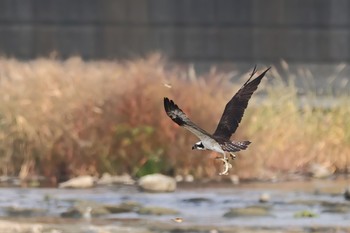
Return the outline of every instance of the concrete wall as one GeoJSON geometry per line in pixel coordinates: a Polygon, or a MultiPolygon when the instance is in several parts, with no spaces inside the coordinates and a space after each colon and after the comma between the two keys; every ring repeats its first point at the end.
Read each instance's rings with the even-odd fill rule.
{"type": "Polygon", "coordinates": [[[147,54],[153,51],[161,51],[172,59],[181,61],[220,62],[224,61],[251,62],[263,61],[268,62],[278,61],[282,58],[292,62],[335,62],[348,61],[350,57],[350,1],[346,0],[142,0],[0,0],[0,54],[22,58],[32,58],[40,56],[46,56],[55,50],[62,57],[73,55],[80,55],[87,59],[104,58],[124,58],[147,54]]]}

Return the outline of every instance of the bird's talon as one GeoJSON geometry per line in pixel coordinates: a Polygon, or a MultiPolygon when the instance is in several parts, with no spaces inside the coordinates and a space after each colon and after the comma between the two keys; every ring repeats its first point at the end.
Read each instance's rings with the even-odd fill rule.
{"type": "Polygon", "coordinates": [[[221,175],[228,175],[228,171],[231,167],[232,169],[232,165],[229,163],[227,158],[219,158],[219,160],[223,161],[224,169],[221,173],[218,174],[221,175]]]}
{"type": "Polygon", "coordinates": [[[236,157],[236,155],[232,153],[230,153],[230,156],[233,161],[236,157]]]}

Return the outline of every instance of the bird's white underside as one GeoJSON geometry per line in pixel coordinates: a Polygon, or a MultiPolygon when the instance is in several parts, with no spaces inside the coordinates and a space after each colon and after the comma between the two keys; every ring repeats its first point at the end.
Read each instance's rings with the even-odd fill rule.
{"type": "Polygon", "coordinates": [[[217,159],[222,161],[224,165],[224,170],[218,174],[221,175],[227,175],[229,169],[233,167],[232,166],[229,162],[228,157],[227,157],[225,152],[217,142],[211,137],[207,135],[209,134],[202,129],[201,129],[188,125],[184,125],[183,127],[190,131],[200,139],[203,145],[205,150],[211,150],[216,152],[222,154],[222,157],[218,157],[217,159]]]}
{"type": "Polygon", "coordinates": [[[216,159],[223,161],[224,166],[224,170],[218,175],[226,175],[228,174],[228,170],[232,168],[232,166],[229,162],[228,158],[225,152],[217,142],[213,139],[208,137],[203,140],[202,141],[203,146],[204,144],[205,149],[211,150],[219,153],[223,155],[223,157],[219,157],[216,159]]]}
{"type": "Polygon", "coordinates": [[[221,147],[215,140],[211,139],[209,140],[202,140],[202,143],[206,149],[214,151],[222,154],[225,153],[222,149],[221,147]]]}

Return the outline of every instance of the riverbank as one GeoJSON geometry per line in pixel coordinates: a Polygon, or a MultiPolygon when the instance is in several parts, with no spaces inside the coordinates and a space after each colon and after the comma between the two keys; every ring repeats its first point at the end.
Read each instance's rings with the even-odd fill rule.
{"type": "Polygon", "coordinates": [[[252,227],[228,226],[195,226],[197,225],[189,226],[182,226],[178,224],[152,222],[154,223],[143,221],[128,223],[117,223],[114,221],[94,223],[61,221],[59,223],[55,222],[48,223],[47,220],[26,221],[20,220],[0,220],[0,232],[7,233],[86,233],[175,233],[237,233],[278,233],[282,232],[287,233],[297,233],[320,232],[324,233],[343,232],[350,232],[350,227],[341,227],[337,226],[331,227],[318,226],[304,227],[252,227]]]}

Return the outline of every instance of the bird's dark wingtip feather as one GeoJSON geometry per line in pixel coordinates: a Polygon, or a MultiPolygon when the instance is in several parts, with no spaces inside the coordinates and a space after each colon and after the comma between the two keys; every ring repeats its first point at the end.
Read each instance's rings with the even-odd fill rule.
{"type": "Polygon", "coordinates": [[[268,71],[272,68],[270,67],[269,67],[264,71],[263,71],[261,75],[265,75],[267,71],[268,71]]]}
{"type": "Polygon", "coordinates": [[[178,108],[176,104],[173,101],[166,97],[164,97],[164,107],[167,114],[169,115],[169,113],[175,109],[177,109],[178,108]]]}
{"type": "Polygon", "coordinates": [[[174,102],[174,101],[166,97],[164,97],[164,106],[167,112],[169,112],[179,108],[174,102]]]}
{"type": "Polygon", "coordinates": [[[176,123],[181,126],[185,124],[184,120],[179,116],[175,114],[174,113],[173,111],[177,110],[181,112],[183,111],[171,100],[166,97],[164,97],[164,107],[167,115],[176,123]]]}
{"type": "Polygon", "coordinates": [[[166,112],[168,112],[169,106],[169,99],[166,97],[164,97],[164,108],[166,112]]]}
{"type": "MultiPolygon", "coordinates": [[[[249,83],[252,78],[257,72],[257,65],[255,65],[251,74],[247,81],[242,85],[245,86],[249,83]]],[[[256,79],[262,78],[266,73],[267,71],[271,69],[271,67],[268,68],[259,75],[256,79]]]]}
{"type": "MultiPolygon", "coordinates": [[[[258,85],[267,72],[272,68],[270,67],[268,68],[261,73],[260,75],[250,82],[251,79],[254,74],[253,72],[251,77],[250,75],[250,77],[245,83],[243,86],[245,86],[249,84],[254,82],[258,84],[256,85],[258,85]]],[[[256,74],[256,71],[255,72],[256,74]]]]}
{"type": "Polygon", "coordinates": [[[271,68],[272,67],[269,67],[261,73],[257,78],[263,77],[271,68]]]}
{"type": "Polygon", "coordinates": [[[253,74],[255,70],[256,72],[257,65],[255,63],[253,70],[253,74]]]}

